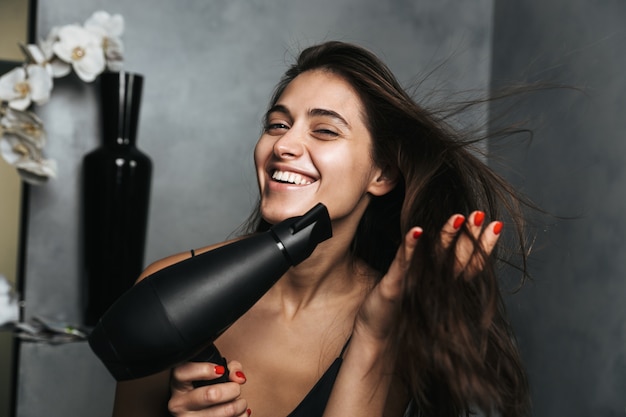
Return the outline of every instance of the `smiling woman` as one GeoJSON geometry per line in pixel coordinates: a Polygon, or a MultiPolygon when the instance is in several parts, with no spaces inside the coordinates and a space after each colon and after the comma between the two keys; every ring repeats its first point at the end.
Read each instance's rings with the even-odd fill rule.
{"type": "MultiPolygon", "coordinates": [[[[526,417],[528,409],[527,379],[502,304],[496,272],[500,259],[495,248],[503,228],[502,217],[507,218],[515,249],[525,256],[522,199],[475,154],[476,136],[450,127],[439,115],[419,105],[402,88],[387,66],[368,50],[349,43],[331,41],[306,48],[284,74],[272,95],[254,154],[260,200],[246,231],[252,235],[306,212],[320,202],[328,208],[333,236],[318,245],[307,259],[289,269],[260,299],[214,341],[220,352],[228,359],[229,381],[199,386],[194,381],[217,379],[226,372],[222,364],[190,361],[147,377],[118,382],[114,416],[161,416],[166,412],[179,417],[195,415],[321,417],[353,415],[366,416],[456,417],[482,411],[488,416],[526,417]]],[[[189,252],[179,253],[152,263],[139,278],[150,286],[160,270],[176,270],[177,263],[224,245],[220,243],[189,252]]],[[[196,319],[209,324],[215,317],[202,313],[196,319]]],[[[208,280],[216,277],[204,270],[208,280]]]]}

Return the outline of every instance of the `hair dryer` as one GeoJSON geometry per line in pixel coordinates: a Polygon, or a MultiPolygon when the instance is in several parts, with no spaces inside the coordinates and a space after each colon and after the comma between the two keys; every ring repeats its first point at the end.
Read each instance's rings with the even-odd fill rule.
{"type": "MultiPolygon", "coordinates": [[[[208,348],[209,353],[221,357],[213,345],[213,341],[256,303],[288,269],[309,257],[318,244],[332,236],[330,219],[326,207],[321,202],[304,215],[288,219],[274,225],[269,230],[234,242],[167,267],[145,278],[123,294],[103,315],[89,336],[89,345],[117,381],[127,380],[150,375],[167,369],[185,361],[192,360],[201,352],[208,348]]],[[[202,358],[217,362],[214,357],[202,358]]]]}

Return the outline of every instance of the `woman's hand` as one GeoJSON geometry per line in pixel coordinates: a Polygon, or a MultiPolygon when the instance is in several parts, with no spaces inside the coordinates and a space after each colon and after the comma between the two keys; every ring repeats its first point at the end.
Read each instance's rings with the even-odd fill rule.
{"type": "Polygon", "coordinates": [[[170,384],[171,390],[171,395],[168,405],[169,412],[174,416],[180,417],[185,416],[192,416],[247,417],[250,413],[246,399],[240,398],[241,386],[246,380],[240,362],[232,361],[227,364],[230,371],[229,378],[231,382],[222,383],[194,388],[193,381],[216,379],[225,373],[224,367],[216,364],[205,362],[188,362],[177,367],[172,372],[170,384]]]}
{"type": "Polygon", "coordinates": [[[484,259],[491,253],[497,242],[503,225],[501,221],[493,221],[483,229],[485,214],[481,211],[473,211],[466,223],[464,216],[458,214],[451,217],[442,229],[441,234],[442,248],[449,249],[464,222],[468,231],[473,236],[473,240],[468,236],[464,234],[460,236],[457,242],[455,250],[456,259],[454,272],[457,277],[462,275],[467,279],[471,279],[482,270],[484,259]],[[474,239],[482,249],[482,254],[476,251],[473,242],[474,239]]]}
{"type": "MultiPolygon", "coordinates": [[[[405,277],[415,248],[422,231],[420,227],[413,227],[405,236],[387,273],[369,294],[358,312],[355,324],[355,333],[360,334],[364,332],[375,339],[382,341],[388,337],[397,313],[405,281],[405,277]]],[[[485,214],[480,211],[473,211],[467,219],[463,215],[457,214],[450,217],[443,227],[440,233],[441,242],[444,249],[448,249],[455,241],[456,236],[465,222],[469,232],[482,248],[482,254],[475,250],[473,241],[469,236],[461,235],[456,242],[455,251],[455,275],[470,279],[482,270],[484,259],[483,255],[489,255],[497,242],[502,228],[502,222],[494,221],[484,227],[485,214]]]]}

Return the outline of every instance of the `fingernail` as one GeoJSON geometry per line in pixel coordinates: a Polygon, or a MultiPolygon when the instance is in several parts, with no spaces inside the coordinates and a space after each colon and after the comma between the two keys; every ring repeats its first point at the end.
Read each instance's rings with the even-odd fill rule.
{"type": "Polygon", "coordinates": [[[483,222],[485,217],[485,213],[481,211],[479,211],[475,213],[474,220],[474,225],[477,226],[481,226],[483,222]]]}
{"type": "Polygon", "coordinates": [[[237,377],[244,379],[246,379],[245,374],[241,371],[236,371],[235,374],[237,377]]]}
{"type": "Polygon", "coordinates": [[[413,238],[416,239],[417,239],[422,235],[423,231],[420,229],[418,229],[413,232],[413,238]]]}
{"type": "Polygon", "coordinates": [[[494,224],[493,231],[494,234],[499,235],[501,232],[503,227],[503,223],[499,221],[494,224]]]}
{"type": "Polygon", "coordinates": [[[460,215],[456,217],[453,223],[453,225],[454,229],[458,229],[461,227],[465,220],[465,217],[461,215],[460,215]]]}
{"type": "Polygon", "coordinates": [[[223,375],[225,373],[225,369],[224,366],[218,365],[216,365],[214,369],[215,374],[219,375],[223,375]]]}
{"type": "Polygon", "coordinates": [[[250,416],[252,412],[251,409],[248,408],[246,411],[248,416],[250,416]]]}

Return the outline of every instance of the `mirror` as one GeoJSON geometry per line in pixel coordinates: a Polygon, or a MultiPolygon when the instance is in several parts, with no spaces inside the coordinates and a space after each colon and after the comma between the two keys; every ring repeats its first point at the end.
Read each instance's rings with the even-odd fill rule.
{"type": "MultiPolygon", "coordinates": [[[[4,275],[12,284],[14,288],[19,288],[18,279],[19,269],[18,265],[20,234],[21,201],[23,192],[21,181],[14,168],[0,158],[0,231],[0,274],[4,275]]],[[[35,39],[34,33],[35,9],[36,0],[1,0],[0,5],[0,75],[4,74],[12,68],[20,64],[24,58],[19,47],[20,42],[25,44],[35,39]]],[[[0,331],[0,415],[7,416],[12,415],[12,407],[14,387],[14,343],[12,331],[0,331]]]]}

